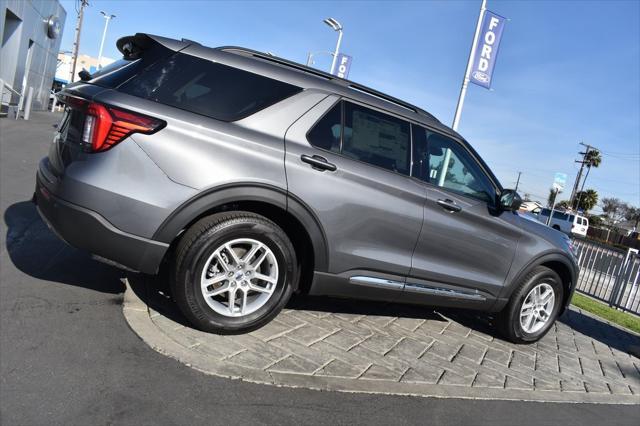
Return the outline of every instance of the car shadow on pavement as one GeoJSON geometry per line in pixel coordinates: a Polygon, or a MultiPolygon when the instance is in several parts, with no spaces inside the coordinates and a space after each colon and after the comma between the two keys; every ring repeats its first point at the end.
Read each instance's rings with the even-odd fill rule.
{"type": "MultiPolygon", "coordinates": [[[[127,277],[133,290],[148,306],[170,319],[187,327],[191,327],[171,299],[166,270],[155,276],[126,272],[92,259],[90,255],[67,245],[56,237],[41,219],[33,203],[28,200],[10,205],[3,214],[7,228],[5,246],[11,261],[20,271],[34,278],[80,287],[111,294],[122,294],[126,288],[120,278],[127,277]]],[[[287,309],[304,310],[319,312],[421,319],[446,322],[450,319],[478,332],[500,339],[491,314],[455,309],[322,297],[294,296],[287,305],[287,309]]],[[[632,354],[640,358],[640,337],[575,310],[569,310],[558,320],[576,332],[583,334],[613,348],[632,354]]]]}
{"type": "Polygon", "coordinates": [[[4,220],[7,228],[5,242],[5,247],[12,263],[20,271],[34,278],[75,286],[82,287],[109,294],[119,294],[124,292],[125,286],[120,279],[126,275],[123,271],[95,260],[88,254],[69,246],[58,238],[41,219],[34,204],[30,201],[22,201],[9,206],[4,213],[4,220]]]}
{"type": "MultiPolygon", "coordinates": [[[[314,297],[295,294],[287,305],[285,309],[302,310],[327,313],[342,313],[346,314],[421,319],[444,322],[452,320],[474,331],[496,339],[502,340],[494,324],[494,315],[481,312],[457,309],[422,306],[326,297],[314,297]]],[[[640,337],[634,334],[613,326],[603,321],[593,318],[575,310],[568,310],[559,320],[560,326],[566,325],[575,331],[618,350],[628,353],[640,358],[640,337]]],[[[127,279],[136,295],[152,309],[173,321],[186,327],[193,328],[183,316],[171,298],[169,286],[165,275],[153,276],[138,274],[130,274],[127,279]]]]}

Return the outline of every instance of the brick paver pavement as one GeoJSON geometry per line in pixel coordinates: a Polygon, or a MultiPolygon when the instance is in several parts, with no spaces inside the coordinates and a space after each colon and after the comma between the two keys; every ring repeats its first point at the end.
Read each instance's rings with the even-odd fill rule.
{"type": "Polygon", "coordinates": [[[139,295],[149,307],[131,302],[127,306],[139,316],[128,320],[135,330],[156,349],[206,372],[260,382],[343,390],[422,394],[439,394],[475,397],[612,402],[640,402],[640,337],[572,309],[563,316],[540,342],[529,345],[515,345],[494,336],[490,317],[473,313],[409,306],[319,298],[297,298],[275,319],[265,327],[245,335],[225,336],[204,333],[190,328],[177,312],[172,302],[147,285],[130,278],[134,291],[128,290],[129,296],[139,295]],[[147,321],[142,334],[135,325],[140,321],[147,321]]]}

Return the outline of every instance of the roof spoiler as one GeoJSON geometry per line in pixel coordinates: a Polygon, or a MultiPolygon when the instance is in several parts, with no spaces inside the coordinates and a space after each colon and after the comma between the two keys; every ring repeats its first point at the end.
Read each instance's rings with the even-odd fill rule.
{"type": "Polygon", "coordinates": [[[186,39],[176,40],[159,36],[143,33],[136,33],[135,35],[123,37],[117,40],[116,45],[119,51],[123,54],[123,58],[129,60],[138,59],[146,49],[147,50],[156,45],[160,45],[164,47],[175,51],[179,51],[187,47],[192,44],[196,44],[198,43],[186,39]]]}

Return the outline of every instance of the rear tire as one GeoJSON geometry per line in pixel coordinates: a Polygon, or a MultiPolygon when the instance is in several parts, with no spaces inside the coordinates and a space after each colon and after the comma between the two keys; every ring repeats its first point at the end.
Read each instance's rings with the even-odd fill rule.
{"type": "Polygon", "coordinates": [[[262,216],[248,212],[228,212],[215,214],[201,219],[188,229],[177,246],[173,264],[172,293],[180,310],[191,323],[200,330],[222,334],[236,334],[248,332],[264,325],[274,318],[287,303],[296,284],[293,280],[298,276],[295,250],[285,232],[273,222],[262,216]]]}
{"type": "Polygon", "coordinates": [[[498,315],[498,326],[505,337],[515,343],[531,343],[537,341],[547,333],[557,318],[563,302],[563,289],[562,282],[558,274],[549,268],[539,265],[526,275],[513,293],[509,303],[498,315]]]}

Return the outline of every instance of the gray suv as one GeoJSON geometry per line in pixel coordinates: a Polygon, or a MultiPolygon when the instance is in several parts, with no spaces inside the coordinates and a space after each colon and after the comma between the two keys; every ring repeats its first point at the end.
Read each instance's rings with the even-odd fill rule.
{"type": "Polygon", "coordinates": [[[530,342],[541,338],[570,301],[578,271],[569,239],[561,233],[517,215],[520,199],[514,191],[503,188],[484,162],[461,136],[418,107],[372,89],[280,58],[239,47],[207,48],[193,41],[138,34],[118,40],[123,59],[65,88],[58,96],[66,108],[48,155],[39,165],[34,199],[44,220],[66,242],[129,269],[153,275],[168,265],[173,297],[186,318],[199,329],[219,333],[243,333],[261,326],[276,316],[294,292],[417,304],[470,308],[496,313],[497,323],[511,341],[530,342]]]}

